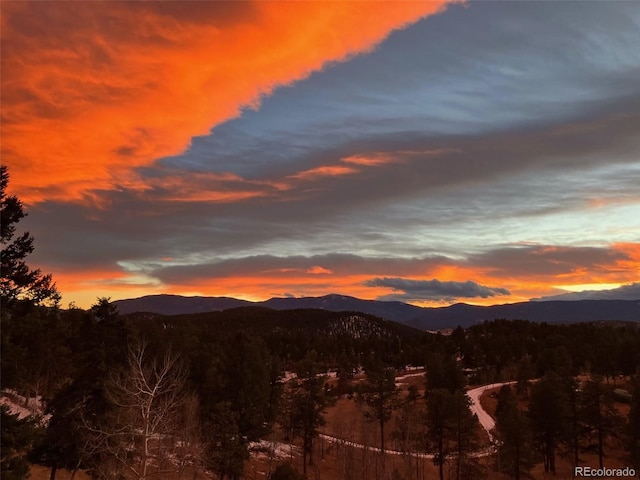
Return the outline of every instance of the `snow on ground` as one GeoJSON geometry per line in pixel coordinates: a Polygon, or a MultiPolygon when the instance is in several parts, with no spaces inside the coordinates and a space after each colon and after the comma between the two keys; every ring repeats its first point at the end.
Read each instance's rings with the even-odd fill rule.
{"type": "Polygon", "coordinates": [[[10,414],[13,415],[18,415],[19,420],[33,415],[32,411],[22,405],[17,404],[13,402],[10,398],[3,396],[0,399],[0,404],[7,406],[10,414]]]}
{"type": "Polygon", "coordinates": [[[0,392],[0,404],[7,406],[11,415],[18,415],[19,419],[30,417],[40,418],[42,423],[45,424],[49,421],[50,415],[44,415],[44,403],[41,397],[31,398],[27,399],[23,396],[19,395],[16,391],[8,389],[0,392]]]}
{"type": "Polygon", "coordinates": [[[425,372],[421,372],[419,373],[415,373],[407,374],[400,376],[395,377],[396,381],[400,380],[404,380],[411,377],[418,377],[426,375],[423,373],[425,372]]]}
{"type": "MultiPolygon", "coordinates": [[[[418,373],[409,373],[395,377],[396,382],[395,384],[398,388],[402,386],[403,385],[405,385],[409,382],[406,382],[402,381],[412,377],[424,377],[425,374],[423,369],[423,371],[422,371],[418,373]]],[[[411,370],[415,370],[418,368],[411,368],[411,370]]],[[[406,370],[409,370],[409,367],[407,367],[406,370]]]]}
{"type": "Polygon", "coordinates": [[[488,435],[491,441],[493,441],[493,437],[491,431],[495,426],[495,421],[482,407],[480,403],[480,397],[485,391],[500,387],[504,385],[509,385],[517,383],[513,381],[511,382],[496,383],[482,386],[468,391],[467,393],[471,400],[471,404],[470,408],[474,414],[476,414],[481,425],[488,435]]]}
{"type": "MultiPolygon", "coordinates": [[[[298,378],[296,373],[294,372],[289,371],[285,371],[283,376],[281,378],[282,381],[286,383],[290,381],[298,378]]],[[[316,374],[316,377],[326,377],[329,379],[333,379],[337,378],[337,372],[335,371],[330,371],[326,372],[323,372],[316,374]]]]}
{"type": "MultiPolygon", "coordinates": [[[[490,432],[495,426],[495,421],[482,407],[479,400],[480,396],[486,391],[492,389],[501,387],[503,385],[508,385],[516,383],[514,380],[510,382],[496,383],[482,386],[468,391],[467,393],[471,399],[471,404],[470,408],[474,414],[476,414],[481,425],[488,435],[492,442],[493,438],[490,432]]],[[[321,434],[320,437],[329,442],[361,449],[365,449],[376,452],[380,452],[379,448],[364,445],[328,435],[321,434]]],[[[409,453],[387,449],[385,449],[385,453],[391,455],[409,455],[413,457],[426,458],[434,458],[434,454],[413,452],[409,453]]],[[[488,456],[494,453],[492,446],[473,452],[472,457],[483,457],[488,456]]],[[[405,375],[401,377],[396,377],[396,380],[413,376],[424,375],[423,371],[421,373],[405,375]]]]}
{"type": "Polygon", "coordinates": [[[259,458],[269,458],[271,455],[273,459],[283,460],[290,458],[299,450],[299,447],[285,443],[265,440],[261,440],[257,442],[250,442],[249,446],[249,450],[252,456],[259,458]]]}

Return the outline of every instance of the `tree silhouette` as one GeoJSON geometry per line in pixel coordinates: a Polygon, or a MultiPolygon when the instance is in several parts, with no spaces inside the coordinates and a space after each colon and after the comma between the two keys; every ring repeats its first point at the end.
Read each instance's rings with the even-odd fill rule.
{"type": "Polygon", "coordinates": [[[49,309],[37,308],[39,305],[52,306],[59,304],[60,296],[50,275],[43,275],[39,269],[30,269],[25,260],[34,250],[34,238],[27,232],[16,235],[17,224],[26,216],[22,202],[15,196],[7,196],[6,191],[9,181],[7,166],[0,166],[0,303],[2,366],[2,387],[16,387],[27,397],[32,393],[42,393],[42,385],[50,386],[52,361],[44,354],[47,350],[51,351],[54,344],[47,329],[55,320],[49,309]]]}
{"type": "Polygon", "coordinates": [[[626,441],[631,463],[636,470],[640,470],[640,368],[631,379],[632,396],[629,417],[627,427],[627,434],[626,441]]]}
{"type": "Polygon", "coordinates": [[[426,417],[427,433],[427,442],[429,450],[435,451],[434,460],[434,464],[438,466],[440,480],[444,480],[444,462],[446,457],[449,453],[448,430],[452,410],[451,405],[451,394],[448,390],[438,388],[430,391],[427,400],[427,413],[426,417]]]}
{"type": "Polygon", "coordinates": [[[316,359],[317,355],[315,351],[311,351],[298,365],[298,377],[300,381],[297,386],[294,403],[294,426],[300,432],[303,442],[303,472],[306,476],[307,465],[313,465],[313,442],[319,433],[319,429],[324,423],[323,412],[326,400],[324,394],[323,387],[326,377],[318,376],[316,359]]]}
{"type": "Polygon", "coordinates": [[[380,430],[380,448],[383,453],[385,450],[385,426],[390,419],[393,411],[398,405],[398,396],[399,392],[395,384],[395,372],[393,367],[386,367],[380,360],[373,361],[365,370],[367,379],[362,388],[362,394],[363,400],[368,409],[365,412],[365,417],[369,420],[377,422],[380,430]]]}
{"type": "Polygon", "coordinates": [[[529,414],[532,424],[534,442],[542,452],[545,472],[555,473],[555,461],[557,448],[567,429],[567,420],[568,416],[566,397],[566,391],[563,387],[560,377],[552,372],[543,377],[532,389],[529,407],[529,414]]]}
{"type": "Polygon", "coordinates": [[[614,433],[620,420],[614,407],[610,390],[603,383],[603,378],[597,375],[584,383],[581,401],[582,418],[587,430],[587,437],[590,442],[588,448],[597,451],[599,462],[599,467],[603,469],[604,447],[606,437],[614,433]]]}
{"type": "Polygon", "coordinates": [[[530,478],[529,472],[535,463],[535,455],[529,421],[525,413],[520,410],[515,396],[508,385],[504,385],[500,390],[496,412],[496,420],[495,435],[498,442],[498,468],[516,480],[524,478],[530,478]]]}
{"type": "Polygon", "coordinates": [[[10,313],[17,302],[22,300],[36,304],[44,304],[57,305],[61,299],[50,274],[45,275],[38,269],[30,269],[24,259],[34,251],[34,237],[27,231],[16,237],[16,224],[26,216],[22,203],[17,196],[6,196],[6,190],[9,180],[8,168],[3,165],[0,169],[0,241],[2,245],[0,272],[0,301],[2,305],[3,317],[10,313]]]}

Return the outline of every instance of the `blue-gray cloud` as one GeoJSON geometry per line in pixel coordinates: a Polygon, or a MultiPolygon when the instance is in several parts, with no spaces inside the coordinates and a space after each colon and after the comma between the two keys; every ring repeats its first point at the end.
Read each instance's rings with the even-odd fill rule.
{"type": "Polygon", "coordinates": [[[543,301],[562,300],[566,301],[587,300],[640,300],[640,282],[636,283],[633,283],[612,289],[604,290],[588,290],[577,292],[573,292],[530,299],[532,301],[543,301]]]}
{"type": "Polygon", "coordinates": [[[450,301],[461,298],[485,298],[511,294],[506,288],[484,286],[469,280],[465,282],[449,281],[440,281],[436,279],[428,280],[417,280],[395,277],[392,278],[387,277],[383,278],[376,278],[365,281],[364,284],[371,287],[387,287],[402,293],[387,295],[378,298],[386,300],[413,301],[429,300],[432,301],[450,301]]]}
{"type": "Polygon", "coordinates": [[[582,117],[621,100],[639,95],[640,57],[636,52],[640,39],[640,7],[634,2],[588,2],[577,8],[572,2],[475,2],[467,6],[453,5],[443,14],[430,17],[403,31],[396,32],[374,52],[328,68],[293,86],[282,88],[264,101],[259,111],[246,111],[240,118],[216,127],[209,136],[196,138],[187,154],[164,161],[178,167],[231,171],[250,177],[264,176],[326,153],[333,147],[348,145],[356,152],[363,139],[382,136],[401,140],[409,133],[429,138],[445,135],[482,134],[508,129],[535,128],[582,117]]]}

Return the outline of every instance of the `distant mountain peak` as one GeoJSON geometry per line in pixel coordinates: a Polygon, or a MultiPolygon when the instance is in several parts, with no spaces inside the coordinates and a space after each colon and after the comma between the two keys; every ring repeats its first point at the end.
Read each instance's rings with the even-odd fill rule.
{"type": "Polygon", "coordinates": [[[168,294],[152,295],[135,299],[121,300],[114,302],[122,313],[146,312],[168,315],[211,312],[240,307],[261,307],[279,310],[317,309],[338,312],[358,312],[401,323],[425,330],[436,330],[460,326],[465,327],[488,320],[501,319],[528,320],[536,322],[559,323],[571,323],[608,320],[640,322],[640,302],[636,300],[590,300],[568,301],[526,302],[489,306],[478,306],[460,303],[449,306],[433,308],[416,306],[399,302],[391,302],[359,299],[355,297],[332,293],[321,297],[274,298],[261,302],[252,302],[226,297],[186,297],[168,294]]]}

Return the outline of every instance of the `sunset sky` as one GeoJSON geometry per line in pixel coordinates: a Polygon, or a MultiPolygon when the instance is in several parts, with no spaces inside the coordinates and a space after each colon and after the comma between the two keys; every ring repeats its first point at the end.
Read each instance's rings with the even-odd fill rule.
{"type": "Polygon", "coordinates": [[[507,303],[585,290],[640,291],[640,2],[283,2],[110,2],[1,2],[1,160],[10,168],[10,193],[20,196],[30,215],[19,225],[34,234],[36,248],[28,263],[52,274],[65,300],[86,308],[99,297],[128,298],[157,293],[227,296],[252,300],[333,293],[435,306],[459,302],[482,304],[507,303]]]}

